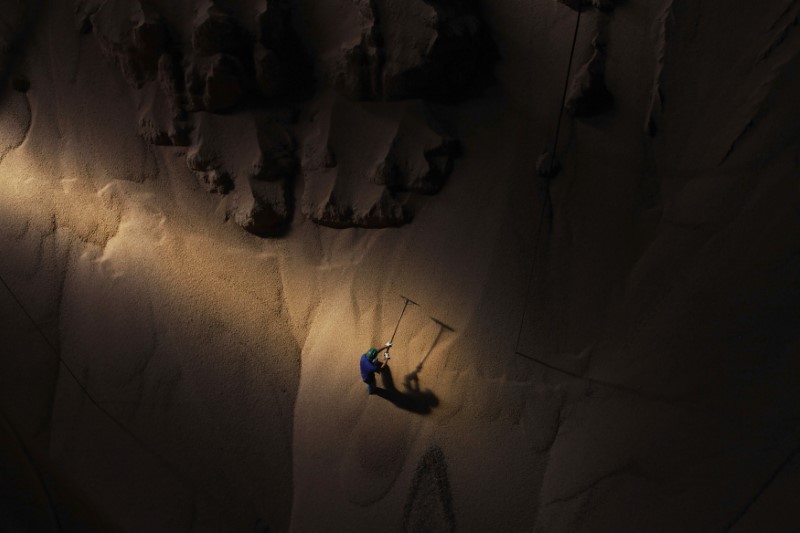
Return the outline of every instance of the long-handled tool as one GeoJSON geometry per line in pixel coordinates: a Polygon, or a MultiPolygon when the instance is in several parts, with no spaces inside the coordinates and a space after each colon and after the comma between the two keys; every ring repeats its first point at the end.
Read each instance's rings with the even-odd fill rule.
{"type": "Polygon", "coordinates": [[[419,306],[419,304],[408,298],[402,295],[401,296],[405,301],[399,318],[393,333],[389,342],[387,343],[386,348],[384,355],[385,359],[389,359],[389,350],[391,347],[396,334],[398,330],[399,326],[407,307],[409,303],[419,306]]]}

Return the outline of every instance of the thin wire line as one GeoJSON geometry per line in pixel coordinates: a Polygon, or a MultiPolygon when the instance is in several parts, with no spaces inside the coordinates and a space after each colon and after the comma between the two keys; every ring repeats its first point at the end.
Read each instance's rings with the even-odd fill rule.
{"type": "Polygon", "coordinates": [[[612,382],[594,378],[580,374],[552,364],[530,355],[517,351],[515,355],[522,357],[549,369],[569,376],[575,379],[587,382],[596,385],[616,390],[628,394],[647,399],[652,401],[671,404],[678,404],[680,400],[676,398],[631,387],[612,382]]]}
{"type": "MultiPolygon", "coordinates": [[[[60,352],[50,340],[19,298],[0,274],[0,282],[11,296],[35,328],[46,344],[57,358],[59,363],[64,367],[84,394],[94,406],[145,451],[158,462],[161,466],[189,489],[190,495],[194,497],[197,493],[196,487],[163,456],[149,445],[99,403],[92,395],[60,354],[60,352]]],[[[210,493],[204,494],[219,507],[224,508],[210,493]]]]}
{"type": "Polygon", "coordinates": [[[730,522],[726,526],[724,530],[729,531],[735,527],[767,490],[778,477],[781,473],[794,459],[800,452],[800,447],[795,447],[790,453],[777,467],[759,488],[756,493],[744,506],[730,522]]]}
{"type": "Polygon", "coordinates": [[[62,358],[58,349],[50,340],[36,321],[2,276],[0,274],[0,281],[7,291],[12,297],[34,327],[49,348],[57,358],[59,362],[68,372],[86,395],[99,409],[104,410],[94,399],[69,366],[62,358]]]}
{"type": "MultiPolygon", "coordinates": [[[[533,279],[537,262],[539,246],[541,238],[541,231],[544,224],[544,217],[547,198],[549,195],[549,181],[547,181],[544,193],[534,247],[532,261],[526,289],[523,311],[515,346],[515,352],[518,353],[519,349],[519,345],[526,318],[533,279]]],[[[580,0],[568,64],[557,122],[554,144],[549,163],[549,170],[548,174],[552,176],[552,172],[559,138],[564,107],[569,84],[569,81],[577,39],[582,9],[582,0],[580,0]]]]}
{"type": "Polygon", "coordinates": [[[559,109],[557,124],[553,149],[550,160],[550,172],[551,174],[556,155],[560,132],[563,112],[569,85],[569,81],[572,68],[573,59],[577,41],[582,10],[582,0],[579,0],[577,17],[574,32],[570,53],[561,102],[559,109]]]}
{"type": "Polygon", "coordinates": [[[58,531],[64,531],[54,499],[47,485],[47,483],[41,471],[38,467],[31,453],[14,427],[3,410],[0,407],[0,420],[20,448],[23,454],[26,458],[38,481],[46,498],[51,518],[58,531]]]}
{"type": "Polygon", "coordinates": [[[541,231],[544,224],[544,217],[546,202],[546,198],[549,193],[549,185],[545,191],[545,195],[543,199],[541,209],[535,243],[533,252],[533,256],[526,289],[523,311],[515,346],[515,352],[518,351],[522,333],[524,326],[528,308],[528,302],[533,282],[533,279],[537,262],[538,252],[541,235],[541,231]]]}

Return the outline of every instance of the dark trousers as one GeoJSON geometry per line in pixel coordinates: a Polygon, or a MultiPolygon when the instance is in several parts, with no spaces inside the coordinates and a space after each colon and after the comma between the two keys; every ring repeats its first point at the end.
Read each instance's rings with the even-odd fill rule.
{"type": "Polygon", "coordinates": [[[373,395],[377,387],[376,386],[376,380],[374,372],[372,375],[371,373],[369,377],[365,382],[368,387],[368,393],[373,395]]]}

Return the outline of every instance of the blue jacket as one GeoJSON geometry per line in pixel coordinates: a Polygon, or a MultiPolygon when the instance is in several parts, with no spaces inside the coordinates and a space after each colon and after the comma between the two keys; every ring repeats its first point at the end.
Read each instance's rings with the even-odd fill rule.
{"type": "Polygon", "coordinates": [[[365,352],[362,356],[360,360],[360,369],[363,382],[367,382],[373,377],[375,372],[380,369],[380,365],[372,362],[368,359],[365,352]]]}

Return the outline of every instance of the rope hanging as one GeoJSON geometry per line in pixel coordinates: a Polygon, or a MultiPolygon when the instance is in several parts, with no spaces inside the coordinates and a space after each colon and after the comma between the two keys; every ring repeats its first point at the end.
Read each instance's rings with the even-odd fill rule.
{"type": "Polygon", "coordinates": [[[582,9],[582,0],[579,0],[576,21],[565,79],[559,111],[553,148],[550,160],[550,172],[552,172],[557,150],[563,113],[564,108],[568,91],[570,77],[580,24],[582,9]]]}
{"type": "MultiPolygon", "coordinates": [[[[558,116],[555,136],[553,148],[548,165],[548,175],[552,176],[555,161],[555,157],[559,139],[564,106],[565,106],[573,60],[577,41],[582,10],[582,0],[579,0],[578,6],[578,10],[571,47],[558,116]]],[[[533,253],[533,257],[526,290],[522,317],[515,345],[515,353],[518,353],[522,333],[528,308],[528,303],[538,255],[539,247],[544,219],[545,209],[549,195],[549,179],[545,183],[545,193],[542,202],[533,253]]]]}

